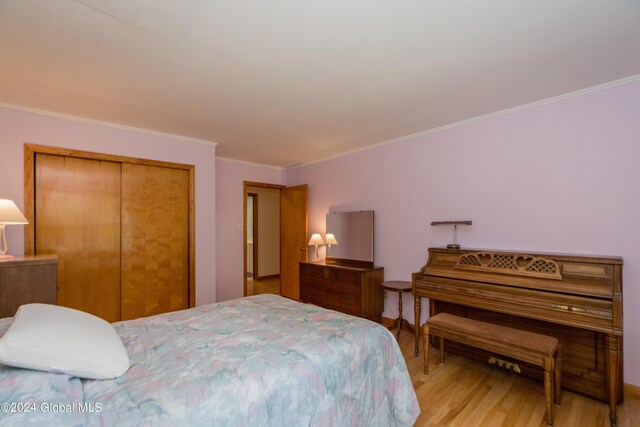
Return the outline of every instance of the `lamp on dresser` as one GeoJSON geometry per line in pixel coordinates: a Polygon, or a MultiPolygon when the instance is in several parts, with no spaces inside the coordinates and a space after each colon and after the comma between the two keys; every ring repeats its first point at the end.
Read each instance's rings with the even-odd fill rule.
{"type": "Polygon", "coordinates": [[[308,245],[314,245],[315,247],[314,257],[313,260],[317,260],[319,259],[318,254],[318,245],[323,245],[326,243],[325,242],[319,233],[314,233],[309,241],[308,245]]]}
{"type": "Polygon", "coordinates": [[[335,234],[329,233],[326,234],[327,255],[327,256],[331,256],[331,246],[333,245],[337,245],[338,243],[334,235],[335,234]]]}
{"type": "Polygon", "coordinates": [[[28,224],[27,220],[12,200],[4,199],[0,199],[0,259],[8,259],[14,257],[11,255],[6,255],[8,248],[4,231],[5,225],[24,224],[28,224]]]}

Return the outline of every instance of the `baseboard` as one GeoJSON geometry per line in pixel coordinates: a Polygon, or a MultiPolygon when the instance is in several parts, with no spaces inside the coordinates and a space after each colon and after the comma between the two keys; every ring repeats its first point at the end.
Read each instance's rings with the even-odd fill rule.
{"type": "Polygon", "coordinates": [[[631,384],[625,383],[623,388],[624,392],[625,395],[629,395],[638,398],[640,398],[640,387],[631,384]]]}
{"type": "Polygon", "coordinates": [[[273,274],[275,275],[258,276],[254,277],[254,280],[257,281],[273,279],[281,277],[280,276],[280,274],[273,274]]]}

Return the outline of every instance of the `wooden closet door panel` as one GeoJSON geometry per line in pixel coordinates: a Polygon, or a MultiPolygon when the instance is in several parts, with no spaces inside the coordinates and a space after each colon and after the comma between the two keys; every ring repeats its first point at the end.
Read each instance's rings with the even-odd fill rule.
{"type": "Polygon", "coordinates": [[[123,320],[141,317],[188,308],[189,296],[189,172],[184,170],[142,165],[122,164],[122,302],[121,311],[123,320]]]}
{"type": "Polygon", "coordinates": [[[42,154],[36,154],[35,166],[35,254],[57,254],[59,258],[57,304],[91,313],[110,322],[120,321],[120,202],[121,172],[119,163],[42,154]]]}

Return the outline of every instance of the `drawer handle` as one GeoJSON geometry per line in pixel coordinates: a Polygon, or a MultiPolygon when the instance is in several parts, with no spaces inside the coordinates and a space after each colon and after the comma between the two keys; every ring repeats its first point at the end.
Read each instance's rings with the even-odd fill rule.
{"type": "Polygon", "coordinates": [[[553,308],[571,312],[585,313],[589,313],[590,311],[589,309],[568,305],[553,304],[553,308]]]}

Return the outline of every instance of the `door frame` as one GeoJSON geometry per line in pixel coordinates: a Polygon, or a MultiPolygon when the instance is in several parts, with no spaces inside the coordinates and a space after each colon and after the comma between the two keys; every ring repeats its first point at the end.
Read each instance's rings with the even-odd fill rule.
{"type": "MultiPolygon", "coordinates": [[[[258,193],[247,192],[247,197],[252,197],[253,201],[253,210],[252,208],[253,222],[252,236],[253,246],[253,257],[252,261],[253,277],[255,281],[258,277],[258,217],[258,193]]],[[[245,221],[245,228],[246,226],[246,219],[245,221]]],[[[245,268],[245,274],[246,272],[246,266],[245,268]]]]}
{"type": "MultiPolygon", "coordinates": [[[[243,181],[243,222],[242,226],[243,232],[243,290],[243,296],[247,297],[247,232],[246,228],[247,218],[247,197],[249,194],[248,187],[257,187],[275,189],[279,191],[287,187],[284,185],[247,181],[243,181]]],[[[255,239],[254,242],[254,280],[257,276],[255,267],[257,264],[257,247],[255,239]]],[[[279,212],[279,228],[281,221],[281,212],[279,212]]],[[[254,230],[255,231],[256,218],[254,214],[254,230]]],[[[280,253],[282,252],[281,241],[280,243],[280,253]]],[[[254,204],[254,212],[255,214],[256,209],[254,204]]]]}
{"type": "Polygon", "coordinates": [[[24,214],[28,221],[24,228],[24,249],[25,255],[35,255],[35,160],[36,154],[44,154],[93,160],[109,161],[119,163],[125,163],[185,170],[189,172],[189,204],[188,208],[189,214],[189,228],[188,232],[189,248],[189,295],[188,299],[189,307],[196,307],[196,285],[195,262],[196,258],[195,247],[195,166],[191,165],[114,155],[78,150],[24,143],[24,214]]]}

